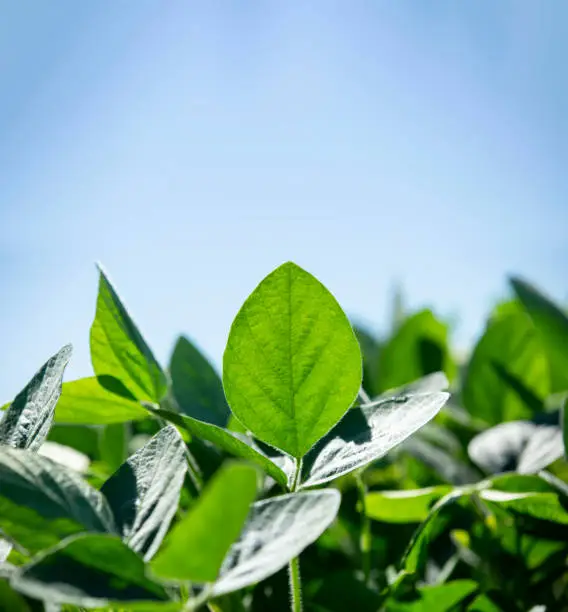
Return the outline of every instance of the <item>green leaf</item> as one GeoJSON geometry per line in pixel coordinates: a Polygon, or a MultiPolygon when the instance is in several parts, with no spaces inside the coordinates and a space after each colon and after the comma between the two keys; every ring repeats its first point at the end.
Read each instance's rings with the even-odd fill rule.
{"type": "Polygon", "coordinates": [[[46,438],[53,420],[54,411],[61,392],[62,380],[65,368],[69,361],[72,351],[71,345],[66,345],[55,355],[48,360],[21,392],[17,396],[6,411],[0,423],[0,443],[16,448],[38,450],[46,438]]]}
{"type": "Polygon", "coordinates": [[[480,496],[486,503],[498,505],[517,515],[522,515],[536,519],[564,525],[568,525],[568,513],[560,500],[558,495],[554,493],[533,493],[529,492],[519,493],[506,492],[493,489],[488,489],[480,492],[480,496]]]}
{"type": "Polygon", "coordinates": [[[433,372],[441,371],[445,372],[449,379],[453,379],[456,371],[456,367],[448,351],[447,342],[448,331],[446,326],[436,318],[430,310],[424,310],[408,318],[382,348],[378,362],[379,376],[379,389],[382,391],[399,387],[433,372]]]}
{"type": "Polygon", "coordinates": [[[430,393],[432,394],[402,395],[377,401],[351,409],[334,429],[314,447],[305,459],[305,468],[306,478],[301,487],[314,486],[334,479],[380,458],[411,435],[436,415],[449,397],[449,393],[430,393]]]}
{"type": "Polygon", "coordinates": [[[438,585],[424,586],[417,589],[418,595],[418,599],[407,602],[388,602],[386,608],[386,612],[430,612],[434,610],[437,612],[452,612],[458,609],[462,610],[466,600],[471,599],[478,589],[477,583],[472,580],[462,579],[438,585]]]}
{"type": "Polygon", "coordinates": [[[124,423],[111,424],[101,428],[99,432],[99,454],[101,461],[107,464],[111,471],[117,470],[128,457],[128,445],[130,436],[129,425],[124,423]]]}
{"type": "MultiPolygon", "coordinates": [[[[131,602],[141,602],[140,609],[148,609],[142,602],[168,602],[168,597],[163,587],[145,576],[145,565],[142,559],[115,536],[105,535],[83,534],[66,539],[55,547],[39,555],[16,572],[11,581],[14,588],[28,596],[42,600],[46,599],[55,604],[70,604],[90,608],[116,605],[122,608],[137,609],[131,602]]],[[[179,609],[179,605],[167,604],[162,609],[179,609]]]]}
{"type": "Polygon", "coordinates": [[[302,457],[343,415],[354,401],[361,386],[362,366],[360,349],[350,323],[332,294],[314,277],[291,262],[279,267],[262,281],[246,301],[233,322],[223,360],[223,380],[226,396],[234,414],[256,437],[296,458],[302,457]]]}
{"type": "Polygon", "coordinates": [[[184,450],[184,443],[176,429],[169,425],[162,429],[120,467],[104,484],[100,491],[105,495],[113,512],[115,521],[125,543],[147,561],[154,555],[166,534],[172,519],[177,509],[187,467],[184,450]]]}
{"type": "Polygon", "coordinates": [[[270,476],[283,487],[287,487],[288,479],[287,473],[278,466],[266,455],[257,448],[253,447],[251,441],[245,436],[192,418],[184,415],[161,409],[153,409],[149,412],[172,423],[182,430],[195,437],[212,443],[233,456],[253,462],[260,466],[270,476]]]}
{"type": "Polygon", "coordinates": [[[83,531],[117,533],[111,511],[104,497],[96,490],[87,485],[78,474],[32,452],[5,447],[0,449],[0,531],[8,537],[30,551],[37,551],[55,544],[65,537],[83,531]]]}
{"type": "Polygon", "coordinates": [[[400,523],[421,522],[427,518],[433,504],[452,490],[452,486],[440,485],[440,486],[411,490],[401,490],[372,492],[368,494],[365,499],[366,514],[372,519],[384,522],[400,523]]]}
{"type": "Polygon", "coordinates": [[[256,485],[257,473],[255,469],[243,464],[233,464],[221,469],[215,476],[186,516],[174,528],[151,565],[153,572],[161,578],[205,583],[214,581],[217,577],[226,554],[241,532],[250,507],[256,495],[256,485]]]}
{"type": "Polygon", "coordinates": [[[158,403],[167,391],[167,380],[165,375],[135,324],[114,289],[101,267],[96,312],[90,335],[91,359],[96,376],[110,375],[120,380],[136,399],[158,403]]]}
{"type": "Polygon", "coordinates": [[[313,491],[295,493],[272,498],[255,503],[239,539],[230,549],[222,565],[219,578],[213,587],[213,594],[217,596],[238,590],[249,585],[257,583],[280,570],[318,538],[332,522],[337,514],[341,499],[339,492],[334,489],[322,489],[313,491]]]}
{"type": "Polygon", "coordinates": [[[468,446],[468,453],[472,461],[489,474],[493,474],[515,470],[524,474],[535,473],[543,469],[561,457],[563,453],[562,433],[559,427],[554,425],[536,424],[529,421],[513,421],[498,425],[483,432],[472,439],[468,446]]]}
{"type": "Polygon", "coordinates": [[[550,361],[554,379],[556,383],[553,392],[568,389],[568,317],[565,312],[530,284],[518,278],[512,278],[511,283],[516,294],[533,321],[541,338],[550,361]]]}
{"type": "Polygon", "coordinates": [[[62,393],[55,414],[55,419],[57,423],[78,424],[111,424],[143,419],[148,417],[148,412],[137,402],[108,391],[95,376],[64,383],[62,387],[62,393]]]}
{"type": "Polygon", "coordinates": [[[212,366],[207,360],[187,338],[180,336],[177,341],[171,358],[169,367],[173,396],[181,412],[196,419],[220,426],[226,426],[230,415],[230,411],[226,401],[220,377],[212,366]]]}
{"type": "Polygon", "coordinates": [[[505,421],[532,418],[533,409],[510,384],[510,380],[504,380],[496,367],[496,363],[536,398],[544,398],[550,390],[548,364],[539,338],[532,323],[525,313],[514,313],[498,319],[489,325],[474,349],[467,371],[462,392],[462,399],[465,407],[474,417],[482,419],[489,424],[497,424],[505,421]]]}

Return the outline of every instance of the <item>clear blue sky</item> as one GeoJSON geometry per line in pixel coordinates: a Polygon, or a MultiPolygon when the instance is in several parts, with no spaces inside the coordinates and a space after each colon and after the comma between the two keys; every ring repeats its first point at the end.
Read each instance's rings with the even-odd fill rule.
{"type": "Polygon", "coordinates": [[[102,261],[159,359],[165,361],[177,333],[186,332],[219,364],[230,323],[244,299],[262,277],[285,260],[293,260],[315,274],[332,290],[348,313],[380,329],[387,323],[391,288],[396,280],[403,282],[410,309],[431,305],[442,315],[461,315],[454,342],[466,347],[479,333],[490,304],[507,290],[506,274],[522,274],[559,299],[567,298],[568,218],[568,2],[523,0],[296,2],[148,1],[0,0],[0,263],[1,299],[0,400],[9,399],[44,360],[68,341],[77,349],[68,377],[89,376],[88,333],[94,312],[97,277],[93,262],[102,261]]]}

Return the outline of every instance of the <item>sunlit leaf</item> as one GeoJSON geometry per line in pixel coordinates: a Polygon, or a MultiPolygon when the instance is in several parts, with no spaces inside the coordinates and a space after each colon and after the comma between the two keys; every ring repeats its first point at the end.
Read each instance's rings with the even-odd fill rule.
{"type": "Polygon", "coordinates": [[[104,497],[96,490],[87,485],[77,473],[66,469],[45,458],[29,451],[7,448],[1,448],[0,453],[0,531],[30,551],[37,551],[57,543],[64,537],[83,531],[117,533],[111,511],[104,497]]]}
{"type": "Polygon", "coordinates": [[[108,375],[119,379],[136,399],[158,403],[167,391],[167,378],[126,309],[102,268],[98,268],[100,272],[96,312],[90,335],[91,359],[96,376],[108,375]]]}
{"type": "Polygon", "coordinates": [[[232,546],[222,565],[219,578],[212,589],[215,596],[238,590],[246,586],[257,583],[286,566],[289,561],[297,556],[320,536],[335,518],[340,504],[340,493],[332,488],[291,494],[271,498],[254,504],[238,542],[232,546]]]}
{"type": "Polygon", "coordinates": [[[438,393],[396,396],[351,409],[334,429],[314,447],[305,460],[305,478],[302,487],[313,486],[336,478],[381,457],[408,437],[435,416],[448,399],[449,393],[438,393]]]}
{"type": "Polygon", "coordinates": [[[53,420],[54,411],[61,392],[63,374],[71,356],[72,350],[71,345],[66,345],[55,355],[48,360],[20,393],[16,397],[4,414],[0,424],[0,443],[16,448],[38,450],[46,438],[53,420]]]}
{"type": "Polygon", "coordinates": [[[224,559],[231,545],[237,540],[256,494],[256,484],[257,474],[254,468],[241,464],[232,464],[218,472],[186,516],[173,528],[164,545],[151,564],[153,572],[159,577],[171,580],[202,582],[213,582],[217,577],[224,559]]]}
{"type": "Polygon", "coordinates": [[[162,429],[124,463],[104,484],[101,491],[105,496],[113,512],[116,524],[125,542],[128,546],[148,560],[154,555],[166,534],[172,519],[177,509],[186,471],[186,461],[183,442],[177,430],[173,426],[169,425],[162,429]]]}
{"type": "Polygon", "coordinates": [[[228,401],[237,418],[259,439],[297,458],[301,457],[336,424],[354,401],[361,386],[362,368],[360,349],[348,319],[331,293],[314,277],[293,263],[286,263],[267,276],[247,299],[233,322],[223,360],[223,384],[228,401]]]}

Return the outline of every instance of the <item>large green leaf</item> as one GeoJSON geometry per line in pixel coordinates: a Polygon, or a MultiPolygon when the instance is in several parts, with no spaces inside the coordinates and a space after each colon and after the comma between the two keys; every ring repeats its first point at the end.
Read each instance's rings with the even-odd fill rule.
{"type": "Polygon", "coordinates": [[[367,494],[365,501],[366,514],[372,519],[384,522],[400,523],[421,522],[427,518],[433,504],[445,495],[451,491],[452,487],[447,485],[411,490],[378,491],[367,494]]]}
{"type": "Polygon", "coordinates": [[[16,397],[4,414],[0,424],[0,443],[16,448],[38,450],[46,438],[53,420],[54,411],[61,392],[63,374],[71,356],[72,350],[71,345],[66,345],[55,355],[48,360],[20,393],[16,397]]]}
{"type": "Polygon", "coordinates": [[[88,534],[81,534],[67,539],[51,549],[40,554],[29,563],[18,570],[10,580],[14,588],[28,596],[55,604],[71,604],[87,608],[114,606],[121,608],[147,610],[151,609],[168,610],[179,610],[179,604],[167,603],[169,598],[163,587],[146,576],[146,568],[142,559],[115,536],[88,534]],[[164,602],[163,606],[149,608],[147,602],[164,602]]]}
{"type": "Polygon", "coordinates": [[[362,366],[360,349],[348,319],[331,293],[314,277],[293,263],[286,263],[267,276],[247,299],[233,322],[223,360],[223,382],[228,402],[236,416],[257,438],[299,459],[337,423],[353,402],[361,386],[362,366]]]}
{"type": "Polygon", "coordinates": [[[119,530],[125,542],[128,546],[148,560],[154,555],[166,534],[172,519],[177,509],[186,471],[184,443],[175,427],[168,425],[162,429],[131,457],[106,481],[101,489],[109,503],[119,530]]]}
{"type": "Polygon", "coordinates": [[[251,441],[245,436],[205,422],[199,421],[190,417],[166,410],[152,408],[149,412],[172,423],[182,430],[195,437],[212,443],[233,456],[253,462],[262,467],[264,471],[281,485],[286,488],[289,478],[286,472],[277,465],[266,454],[262,453],[258,447],[254,447],[251,441]]]}
{"type": "Polygon", "coordinates": [[[242,529],[250,507],[256,495],[257,471],[253,468],[243,464],[233,464],[223,468],[215,476],[186,516],[173,528],[163,547],[151,564],[152,569],[157,576],[168,579],[197,582],[213,582],[217,577],[224,559],[230,547],[237,539],[242,529]]]}
{"type": "Polygon", "coordinates": [[[83,531],[116,533],[116,529],[111,511],[104,497],[96,490],[87,485],[78,474],[32,452],[4,447],[0,449],[0,531],[5,535],[30,551],[37,551],[57,543],[64,537],[83,531]]]}
{"type": "Polygon", "coordinates": [[[315,446],[306,457],[304,470],[306,475],[303,487],[313,486],[329,481],[380,458],[407,438],[435,416],[449,397],[449,393],[441,393],[402,395],[377,401],[351,409],[332,431],[315,446]]]}
{"type": "Polygon", "coordinates": [[[158,403],[167,391],[167,380],[164,373],[101,267],[96,312],[90,334],[91,358],[96,376],[110,375],[120,380],[136,399],[158,403]]]}
{"type": "Polygon", "coordinates": [[[550,361],[554,384],[553,391],[559,391],[568,389],[568,317],[565,312],[539,291],[528,283],[518,278],[512,278],[511,283],[516,294],[533,321],[541,338],[550,361]]]}
{"type": "Polygon", "coordinates": [[[213,595],[220,595],[231,592],[261,581],[284,567],[303,550],[317,539],[334,520],[340,505],[340,493],[334,489],[323,489],[314,491],[295,493],[272,498],[255,503],[239,539],[230,549],[222,565],[219,578],[213,587],[213,595]]]}
{"type": "Polygon", "coordinates": [[[535,473],[543,469],[561,457],[563,453],[562,433],[559,427],[554,425],[538,424],[528,421],[512,421],[498,425],[483,432],[472,439],[468,446],[468,453],[472,461],[489,474],[493,474],[515,470],[521,473],[535,473]]]}
{"type": "Polygon", "coordinates": [[[561,408],[561,425],[563,433],[564,453],[566,458],[568,459],[568,402],[566,398],[563,400],[563,404],[561,408]]]}
{"type": "Polygon", "coordinates": [[[511,384],[502,377],[502,370],[517,380],[535,397],[542,398],[548,394],[550,388],[548,363],[534,326],[526,314],[521,312],[504,316],[489,324],[485,332],[477,344],[467,368],[467,372],[462,392],[462,399],[465,407],[474,417],[482,419],[489,424],[497,424],[503,421],[532,418],[533,409],[511,384]]]}
{"type": "Polygon", "coordinates": [[[148,412],[137,402],[107,390],[96,376],[64,383],[62,387],[62,393],[56,408],[55,419],[57,423],[80,424],[91,424],[96,425],[120,423],[132,420],[140,420],[148,417],[148,412]]]}
{"type": "Polygon", "coordinates": [[[434,317],[432,311],[424,310],[408,318],[382,348],[378,362],[379,374],[378,378],[380,391],[399,387],[433,372],[441,371],[445,372],[450,380],[455,376],[456,367],[449,353],[447,342],[448,331],[447,326],[434,317]]]}
{"type": "Polygon", "coordinates": [[[4,579],[0,579],[0,612],[32,612],[27,603],[22,596],[12,589],[8,581],[4,579]]]}
{"type": "Polygon", "coordinates": [[[226,401],[221,380],[218,374],[209,362],[187,338],[180,336],[178,339],[171,357],[169,368],[173,396],[181,412],[191,417],[223,427],[227,424],[230,415],[230,411],[226,401]]]}

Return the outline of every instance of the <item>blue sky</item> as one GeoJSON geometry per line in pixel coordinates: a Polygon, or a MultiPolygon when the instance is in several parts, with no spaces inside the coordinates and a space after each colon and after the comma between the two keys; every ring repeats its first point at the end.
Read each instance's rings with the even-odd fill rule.
{"type": "Polygon", "coordinates": [[[563,0],[441,1],[200,2],[0,1],[0,167],[1,395],[8,400],[49,355],[70,340],[76,347],[68,378],[89,375],[88,332],[94,313],[97,277],[94,262],[100,259],[159,359],[165,361],[178,331],[186,333],[218,364],[231,322],[243,300],[263,276],[285,260],[293,260],[321,278],[349,314],[381,330],[388,321],[392,284],[402,282],[409,309],[431,306],[442,316],[460,315],[454,343],[465,348],[479,333],[492,302],[507,291],[506,274],[520,273],[560,300],[567,298],[568,214],[568,83],[565,65],[568,49],[568,6],[563,0]]]}

